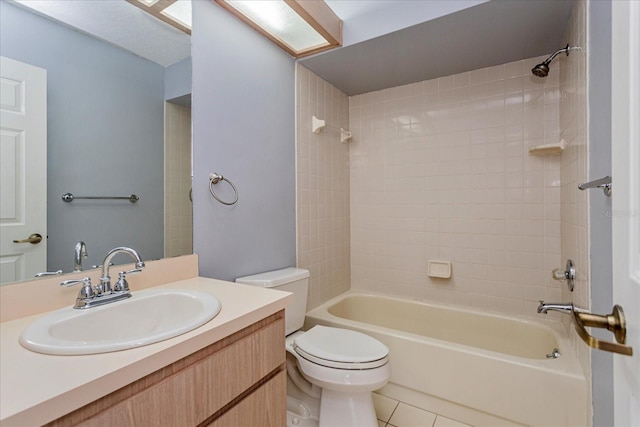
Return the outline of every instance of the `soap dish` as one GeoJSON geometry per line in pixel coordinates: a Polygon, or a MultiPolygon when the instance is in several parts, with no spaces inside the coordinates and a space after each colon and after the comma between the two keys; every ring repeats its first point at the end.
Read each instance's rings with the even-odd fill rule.
{"type": "Polygon", "coordinates": [[[427,273],[429,277],[438,278],[451,278],[451,261],[429,260],[428,263],[428,271],[427,273]]]}

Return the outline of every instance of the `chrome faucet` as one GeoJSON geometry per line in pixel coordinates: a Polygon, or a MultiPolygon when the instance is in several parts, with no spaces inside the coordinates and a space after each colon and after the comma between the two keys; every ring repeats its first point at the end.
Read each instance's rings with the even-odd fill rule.
{"type": "Polygon", "coordinates": [[[574,306],[573,303],[546,303],[540,299],[540,303],[537,309],[537,313],[547,314],[548,310],[556,311],[567,314],[571,314],[574,310],[574,306]]]}
{"type": "Polygon", "coordinates": [[[126,247],[117,247],[108,252],[102,264],[102,272],[99,285],[92,285],[90,277],[86,277],[80,280],[71,280],[63,281],[60,285],[66,287],[81,284],[82,286],[77,296],[74,308],[79,309],[84,309],[122,300],[130,297],[129,287],[124,274],[139,272],[145,265],[138,252],[133,249],[126,247]],[[130,255],[136,261],[134,269],[127,271],[121,271],[119,274],[119,279],[114,289],[111,288],[109,269],[111,260],[117,253],[125,253],[130,255]]]}
{"type": "Polygon", "coordinates": [[[83,270],[82,265],[82,259],[86,259],[88,255],[86,246],[83,241],[79,241],[75,246],[74,253],[74,268],[73,272],[79,272],[83,270]]]}
{"type": "Polygon", "coordinates": [[[56,270],[58,271],[44,272],[40,272],[36,274],[35,275],[36,278],[41,277],[50,276],[59,275],[63,274],[63,270],[56,270]]]}
{"type": "MultiPolygon", "coordinates": [[[[100,279],[100,284],[98,289],[99,293],[104,292],[108,293],[111,292],[111,286],[109,273],[109,269],[112,258],[119,253],[126,253],[136,260],[135,268],[124,273],[132,273],[139,272],[145,265],[137,251],[128,247],[117,247],[108,252],[102,263],[102,273],[100,279]]],[[[124,279],[123,274],[120,279],[124,279]]]]}

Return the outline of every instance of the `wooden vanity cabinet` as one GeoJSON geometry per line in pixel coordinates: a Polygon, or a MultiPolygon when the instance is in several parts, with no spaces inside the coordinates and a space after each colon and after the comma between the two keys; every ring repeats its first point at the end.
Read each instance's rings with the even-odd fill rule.
{"type": "Polygon", "coordinates": [[[286,425],[286,384],[284,326],[284,312],[280,311],[217,342],[52,422],[49,426],[149,426],[187,427],[192,426],[269,426],[280,427],[286,425]]]}

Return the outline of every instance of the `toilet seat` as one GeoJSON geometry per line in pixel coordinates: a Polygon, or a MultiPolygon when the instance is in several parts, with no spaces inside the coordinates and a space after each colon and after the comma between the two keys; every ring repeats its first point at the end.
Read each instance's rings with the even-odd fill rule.
{"type": "Polygon", "coordinates": [[[293,348],[298,355],[311,362],[326,367],[339,369],[356,370],[374,369],[384,365],[388,362],[389,350],[384,344],[369,336],[355,331],[317,325],[294,339],[293,348]]]}

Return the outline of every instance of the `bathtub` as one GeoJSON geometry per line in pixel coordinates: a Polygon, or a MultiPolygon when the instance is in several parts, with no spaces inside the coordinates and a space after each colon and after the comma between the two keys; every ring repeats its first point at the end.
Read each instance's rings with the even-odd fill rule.
{"type": "Polygon", "coordinates": [[[559,322],[541,321],[490,314],[447,306],[408,300],[382,295],[349,291],[308,312],[305,321],[305,330],[317,324],[356,330],[374,337],[389,347],[392,372],[390,383],[380,394],[386,394],[385,389],[404,389],[424,395],[454,414],[438,413],[477,425],[495,423],[538,426],[588,426],[588,386],[587,381],[572,350],[569,338],[559,322]],[[546,358],[556,347],[562,356],[556,358],[546,358]]]}

